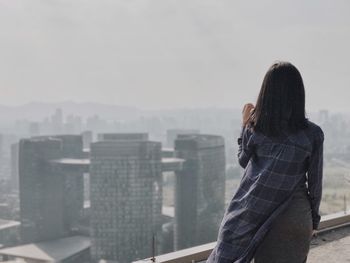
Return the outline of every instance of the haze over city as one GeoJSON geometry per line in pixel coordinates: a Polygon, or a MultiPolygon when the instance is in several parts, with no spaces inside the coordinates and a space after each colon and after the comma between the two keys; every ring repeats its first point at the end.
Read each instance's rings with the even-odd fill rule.
{"type": "Polygon", "coordinates": [[[66,101],[85,102],[95,102],[151,109],[187,107],[227,107],[240,108],[244,102],[255,102],[263,77],[268,67],[276,60],[289,60],[299,68],[304,78],[307,94],[307,108],[312,111],[327,108],[334,111],[348,111],[350,72],[348,65],[350,40],[350,3],[344,0],[280,1],[257,1],[253,2],[225,0],[221,1],[207,0],[180,1],[168,0],[70,1],[66,0],[40,1],[0,0],[0,69],[1,73],[0,84],[1,95],[0,104],[19,105],[33,101],[52,102],[66,101]]]}

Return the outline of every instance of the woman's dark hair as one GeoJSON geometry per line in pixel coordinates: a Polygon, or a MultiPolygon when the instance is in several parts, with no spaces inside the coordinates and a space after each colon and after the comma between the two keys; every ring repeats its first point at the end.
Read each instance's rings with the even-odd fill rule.
{"type": "Polygon", "coordinates": [[[291,132],[295,132],[307,127],[307,119],[305,116],[305,92],[302,78],[300,73],[295,66],[288,62],[276,62],[270,67],[265,76],[262,85],[255,107],[250,118],[250,123],[254,130],[262,133],[267,136],[276,136],[280,135],[282,129],[285,128],[291,132]]]}

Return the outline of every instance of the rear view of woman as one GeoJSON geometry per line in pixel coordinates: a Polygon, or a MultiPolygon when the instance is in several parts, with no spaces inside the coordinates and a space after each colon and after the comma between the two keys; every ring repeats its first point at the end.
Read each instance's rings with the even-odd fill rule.
{"type": "Polygon", "coordinates": [[[317,229],[320,221],[319,209],[322,193],[323,149],[324,134],[320,127],[305,117],[305,92],[302,78],[296,67],[287,62],[277,62],[271,66],[264,78],[256,105],[246,104],[243,110],[243,119],[241,135],[238,139],[238,162],[245,170],[239,186],[228,206],[220,226],[217,243],[206,263],[249,263],[254,258],[254,263],[302,263],[306,261],[312,236],[317,229]]]}

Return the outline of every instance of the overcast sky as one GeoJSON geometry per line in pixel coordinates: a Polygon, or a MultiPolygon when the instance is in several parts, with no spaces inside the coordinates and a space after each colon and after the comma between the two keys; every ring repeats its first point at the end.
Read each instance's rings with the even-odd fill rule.
{"type": "Polygon", "coordinates": [[[308,110],[328,109],[338,111],[349,111],[350,85],[350,0],[327,0],[274,0],[238,1],[228,0],[11,0],[0,0],[0,104],[16,105],[33,101],[55,102],[67,100],[81,102],[89,101],[150,108],[195,107],[240,107],[245,102],[255,102],[263,76],[270,65],[276,60],[289,60],[299,68],[303,76],[306,89],[308,110]]]}

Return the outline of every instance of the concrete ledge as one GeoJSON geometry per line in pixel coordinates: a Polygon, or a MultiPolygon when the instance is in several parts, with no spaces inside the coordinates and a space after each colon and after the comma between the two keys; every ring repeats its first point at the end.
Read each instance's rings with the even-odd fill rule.
{"type": "MultiPolygon", "coordinates": [[[[204,261],[206,260],[217,243],[215,242],[210,243],[182,250],[177,251],[170,253],[157,256],[155,262],[150,258],[137,261],[132,262],[134,263],[150,263],[154,262],[161,263],[194,263],[204,261]]],[[[318,232],[320,233],[328,231],[334,229],[350,225],[350,210],[346,212],[341,212],[328,215],[322,216],[318,232]]]]}

